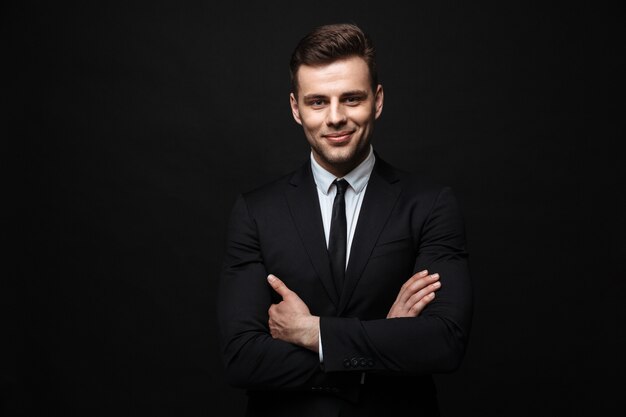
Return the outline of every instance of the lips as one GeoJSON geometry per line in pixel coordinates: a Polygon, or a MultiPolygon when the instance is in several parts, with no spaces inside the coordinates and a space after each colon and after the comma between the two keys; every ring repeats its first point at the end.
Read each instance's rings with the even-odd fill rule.
{"type": "Polygon", "coordinates": [[[348,142],[354,132],[355,131],[340,131],[322,135],[324,138],[333,143],[339,144],[340,143],[348,142]]]}

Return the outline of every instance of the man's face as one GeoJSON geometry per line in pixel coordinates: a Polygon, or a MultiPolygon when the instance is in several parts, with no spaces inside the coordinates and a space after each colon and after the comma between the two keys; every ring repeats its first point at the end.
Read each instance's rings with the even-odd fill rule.
{"type": "Polygon", "coordinates": [[[361,57],[351,57],[320,66],[301,65],[297,71],[298,99],[292,92],[290,99],[293,116],[297,123],[302,125],[314,157],[319,164],[327,170],[337,176],[344,176],[367,157],[375,120],[381,115],[383,104],[383,88],[378,84],[376,92],[372,91],[367,63],[361,57]]]}

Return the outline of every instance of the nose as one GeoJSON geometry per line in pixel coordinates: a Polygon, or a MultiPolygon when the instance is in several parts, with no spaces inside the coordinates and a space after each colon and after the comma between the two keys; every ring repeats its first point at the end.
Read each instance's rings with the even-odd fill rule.
{"type": "Polygon", "coordinates": [[[330,104],[327,115],[326,124],[332,127],[340,126],[346,123],[347,119],[343,108],[339,102],[335,102],[330,104]]]}

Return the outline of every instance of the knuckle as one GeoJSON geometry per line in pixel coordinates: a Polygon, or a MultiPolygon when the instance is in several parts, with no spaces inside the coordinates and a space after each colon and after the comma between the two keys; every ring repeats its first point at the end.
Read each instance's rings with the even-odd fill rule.
{"type": "Polygon", "coordinates": [[[428,295],[428,291],[425,289],[421,289],[416,295],[416,299],[419,300],[424,298],[424,297],[428,295]]]}

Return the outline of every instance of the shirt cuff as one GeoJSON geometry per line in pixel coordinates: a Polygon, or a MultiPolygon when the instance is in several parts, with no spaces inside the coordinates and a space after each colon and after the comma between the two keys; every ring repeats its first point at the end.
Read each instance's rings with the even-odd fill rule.
{"type": "Polygon", "coordinates": [[[322,345],[321,332],[321,328],[318,333],[318,347],[319,357],[320,363],[323,363],[323,354],[322,345]]]}

